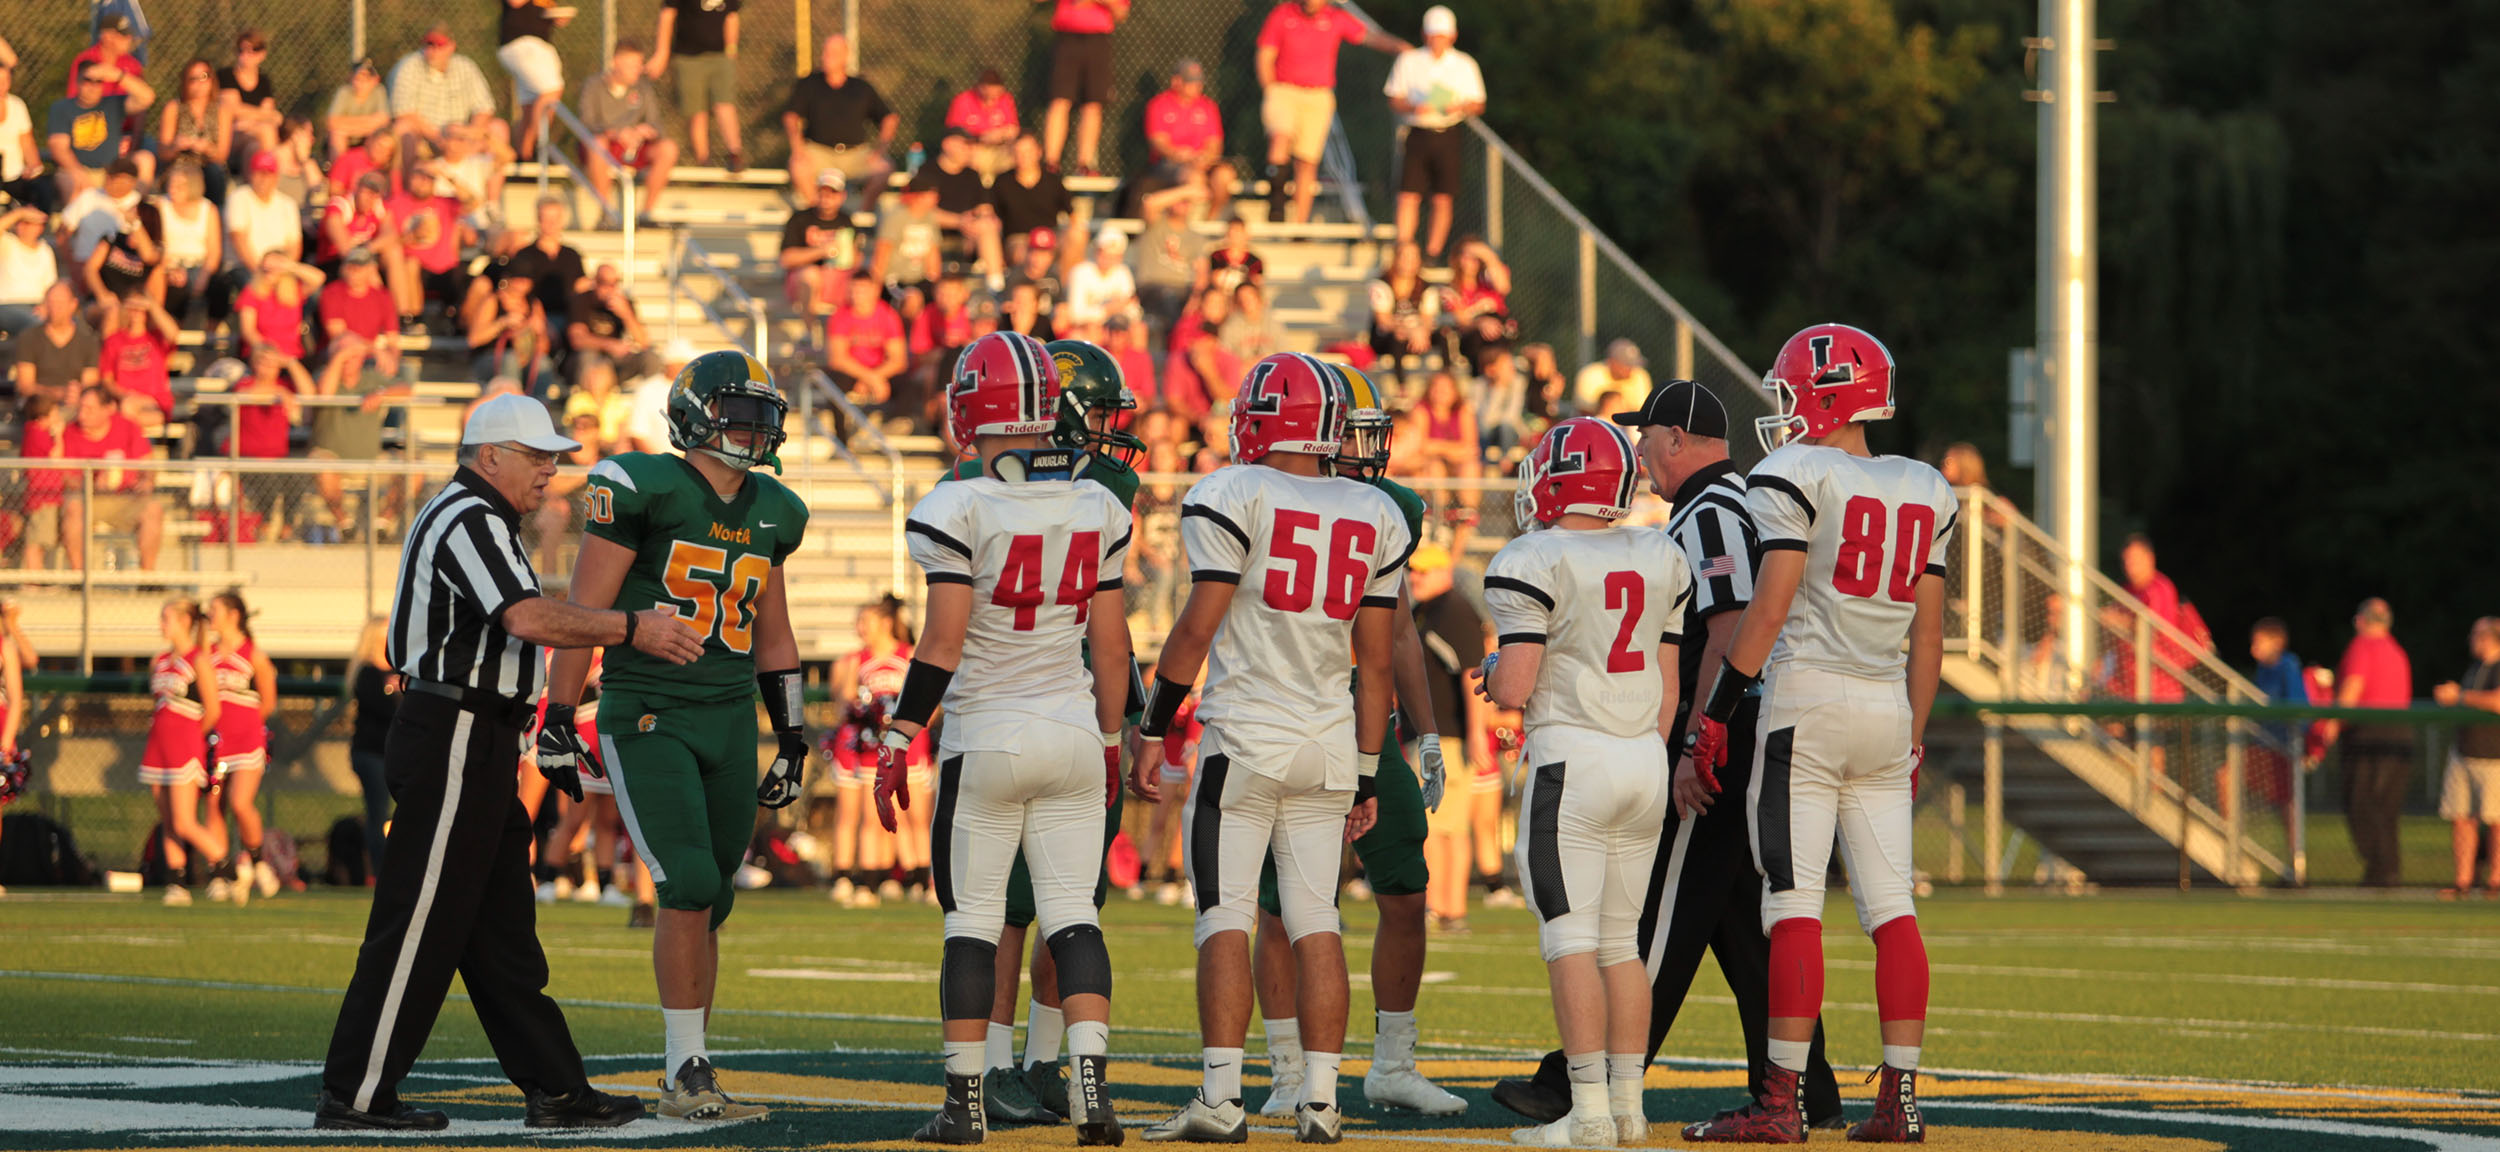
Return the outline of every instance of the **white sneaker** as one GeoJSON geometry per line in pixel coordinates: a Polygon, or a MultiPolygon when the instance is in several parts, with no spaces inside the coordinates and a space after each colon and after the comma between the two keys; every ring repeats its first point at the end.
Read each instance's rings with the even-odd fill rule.
{"type": "Polygon", "coordinates": [[[253,870],[253,882],[257,895],[263,898],[271,898],[279,893],[279,880],[274,868],[266,861],[255,862],[253,870]]]}
{"type": "Polygon", "coordinates": [[[1303,1065],[1298,1055],[1288,1059],[1282,1059],[1270,1054],[1271,1082],[1269,1094],[1259,1110],[1261,1116],[1278,1118],[1294,1116],[1301,1100],[1304,1083],[1303,1065]]]}
{"type": "Polygon", "coordinates": [[[889,877],[877,887],[876,894],[882,901],[902,901],[906,895],[905,890],[900,881],[889,877]]]}
{"type": "Polygon", "coordinates": [[[1191,1142],[1242,1143],[1247,1142],[1248,1128],[1242,1102],[1236,1098],[1219,1104],[1210,1104],[1194,1093],[1189,1102],[1169,1119],[1144,1130],[1143,1139],[1152,1142],[1176,1141],[1191,1142]]]}
{"type": "Polygon", "coordinates": [[[1570,1114],[1549,1124],[1512,1130],[1512,1140],[1515,1144],[1542,1147],[1610,1147],[1618,1144],[1618,1131],[1611,1115],[1585,1116],[1570,1114]]]}
{"type": "Polygon", "coordinates": [[[600,892],[597,899],[599,905],[614,907],[630,907],[634,901],[624,887],[612,885],[600,892]]]}
{"type": "Polygon", "coordinates": [[[575,881],[568,875],[560,875],[551,883],[552,899],[556,901],[563,901],[571,898],[575,889],[575,881]]]}
{"type": "Polygon", "coordinates": [[[1346,898],[1367,903],[1373,898],[1373,890],[1364,878],[1356,878],[1345,883],[1343,894],[1346,898]]]}
{"type": "Polygon", "coordinates": [[[1484,906],[1488,908],[1502,908],[1517,909],[1526,907],[1524,899],[1516,890],[1505,888],[1488,893],[1484,900],[1484,906]]]}
{"type": "Polygon", "coordinates": [[[539,884],[535,890],[535,898],[537,903],[541,905],[550,905],[556,902],[557,898],[555,884],[551,881],[539,884]]]}
{"type": "Polygon", "coordinates": [[[231,887],[228,881],[221,877],[211,878],[205,888],[205,898],[212,903],[220,903],[228,901],[231,897],[231,887]]]}
{"type": "Polygon", "coordinates": [[[854,885],[848,877],[838,877],[830,888],[830,901],[838,906],[849,906],[854,894],[854,885]]]}
{"type": "Polygon", "coordinates": [[[1374,1106],[1407,1109],[1428,1115],[1443,1116],[1461,1114],[1468,1107],[1465,1100],[1437,1086],[1419,1072],[1412,1063],[1389,1067],[1375,1060],[1364,1079],[1363,1087],[1366,1100],[1374,1106]]]}
{"type": "Polygon", "coordinates": [[[163,904],[168,907],[190,907],[193,902],[192,896],[187,887],[177,884],[167,886],[163,896],[163,904]]]}
{"type": "Polygon", "coordinates": [[[1306,1102],[1296,1112],[1296,1140],[1301,1143],[1334,1144],[1342,1141],[1343,1112],[1334,1103],[1306,1102]]]}
{"type": "Polygon", "coordinates": [[[1157,904],[1164,906],[1173,906],[1178,904],[1181,894],[1180,885],[1176,882],[1165,882],[1156,889],[1155,899],[1157,904]]]}
{"type": "Polygon", "coordinates": [[[771,871],[751,863],[742,865],[733,875],[732,882],[738,890],[753,890],[768,886],[772,881],[771,871]]]}
{"type": "Polygon", "coordinates": [[[602,894],[602,888],[595,880],[578,885],[570,895],[575,903],[594,904],[600,901],[602,894]]]}
{"type": "Polygon", "coordinates": [[[1648,1124],[1644,1114],[1617,1114],[1612,1117],[1615,1126],[1618,1142],[1624,1144],[1638,1143],[1646,1139],[1648,1131],[1648,1124]]]}

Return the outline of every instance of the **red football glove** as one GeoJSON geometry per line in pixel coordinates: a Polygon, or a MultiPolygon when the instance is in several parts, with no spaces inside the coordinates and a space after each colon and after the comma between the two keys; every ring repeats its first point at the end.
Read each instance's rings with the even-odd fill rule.
{"type": "Polygon", "coordinates": [[[1688,737],[1686,750],[1703,782],[1715,792],[1719,789],[1713,769],[1727,762],[1727,732],[1724,724],[1705,715],[1697,714],[1694,719],[1694,728],[1688,737]]]}
{"type": "Polygon", "coordinates": [[[1913,766],[1910,781],[1913,801],[1915,801],[1919,793],[1920,771],[1923,766],[1924,758],[1924,750],[1923,745],[1913,745],[1911,752],[1913,766]]]}
{"type": "Polygon", "coordinates": [[[896,831],[898,824],[895,810],[898,805],[907,811],[909,804],[907,784],[909,739],[889,728],[878,746],[874,798],[880,823],[890,833],[896,831]]]}

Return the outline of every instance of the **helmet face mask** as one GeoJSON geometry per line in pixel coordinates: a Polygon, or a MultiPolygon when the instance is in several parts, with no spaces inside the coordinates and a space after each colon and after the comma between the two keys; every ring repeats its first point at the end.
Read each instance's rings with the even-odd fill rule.
{"type": "Polygon", "coordinates": [[[1126,387],[1124,372],[1116,359],[1098,346],[1079,340],[1057,340],[1045,345],[1059,377],[1061,389],[1052,437],[1056,443],[1070,450],[1114,461],[1133,470],[1147,449],[1143,441],[1125,429],[1139,403],[1126,387]]]}
{"type": "Polygon", "coordinates": [[[1390,460],[1395,423],[1376,387],[1362,371],[1351,366],[1331,363],[1330,367],[1340,376],[1350,395],[1350,408],[1335,459],[1336,470],[1342,476],[1367,482],[1385,474],[1390,460]]]}
{"type": "Polygon", "coordinates": [[[667,416],[671,445],[685,452],[703,452],[744,470],[767,464],[778,469],[777,451],[787,436],[783,426],[788,404],[773,382],[769,371],[751,357],[740,351],[717,351],[696,357],[681,370],[669,393],[667,416]]]}

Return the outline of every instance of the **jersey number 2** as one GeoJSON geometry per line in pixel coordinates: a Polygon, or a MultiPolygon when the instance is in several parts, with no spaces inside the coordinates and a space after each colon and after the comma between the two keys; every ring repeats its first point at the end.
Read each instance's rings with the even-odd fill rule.
{"type": "MultiPolygon", "coordinates": [[[[1284,612],[1299,613],[1310,609],[1315,598],[1315,582],[1321,576],[1322,558],[1316,548],[1299,540],[1300,534],[1318,529],[1321,520],[1317,513],[1291,509],[1278,509],[1270,541],[1270,554],[1283,565],[1268,569],[1263,595],[1266,605],[1284,612]]],[[[1356,520],[1338,520],[1329,531],[1325,573],[1324,612],[1330,619],[1351,620],[1359,607],[1370,566],[1356,552],[1370,553],[1377,539],[1374,527],[1356,520]]]]}
{"type": "Polygon", "coordinates": [[[1631,673],[1643,671],[1647,668],[1644,650],[1636,643],[1635,629],[1645,608],[1645,584],[1639,572],[1624,570],[1609,573],[1604,579],[1605,606],[1607,610],[1623,612],[1615,642],[1609,650],[1606,670],[1610,673],[1631,673]]]}
{"type": "Polygon", "coordinates": [[[692,611],[686,622],[708,641],[715,635],[729,651],[743,655],[752,651],[754,617],[753,599],[768,579],[773,565],[767,555],[743,553],[732,564],[725,549],[679,540],[674,544],[662,579],[668,597],[692,611]],[[717,582],[725,574],[726,584],[717,582]]]}
{"type": "Polygon", "coordinates": [[[1871,599],[1881,590],[1896,602],[1914,602],[1918,578],[1925,572],[1934,540],[1936,512],[1931,506],[1907,503],[1898,510],[1894,525],[1889,580],[1886,580],[1887,509],[1880,499],[1855,495],[1845,506],[1833,582],[1836,589],[1846,595],[1871,599]]]}
{"type": "MultiPolygon", "coordinates": [[[[1038,608],[1047,601],[1042,585],[1044,537],[1035,533],[1012,536],[1006,560],[991,602],[1014,610],[1013,629],[1028,632],[1036,626],[1038,608]]],[[[1085,531],[1071,534],[1067,559],[1057,590],[1056,603],[1076,608],[1075,624],[1086,624],[1091,599],[1096,590],[1100,560],[1099,531],[1085,531]]]]}

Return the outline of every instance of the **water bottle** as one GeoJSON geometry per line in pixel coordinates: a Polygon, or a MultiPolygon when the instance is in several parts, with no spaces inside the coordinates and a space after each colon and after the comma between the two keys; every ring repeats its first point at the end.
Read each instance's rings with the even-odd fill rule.
{"type": "Polygon", "coordinates": [[[925,161],[925,150],[922,143],[915,140],[909,147],[906,160],[906,177],[915,177],[925,161]]]}

